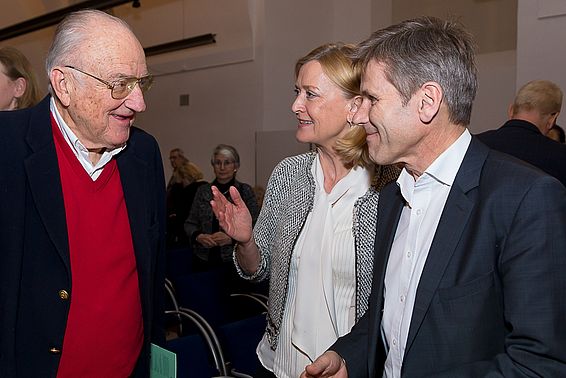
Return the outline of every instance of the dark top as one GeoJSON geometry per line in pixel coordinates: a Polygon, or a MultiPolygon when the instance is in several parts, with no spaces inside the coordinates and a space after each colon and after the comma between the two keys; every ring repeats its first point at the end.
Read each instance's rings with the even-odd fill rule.
{"type": "Polygon", "coordinates": [[[205,181],[196,181],[184,187],[179,183],[171,185],[167,192],[167,244],[168,248],[180,246],[189,246],[189,239],[184,230],[184,223],[188,216],[196,193],[199,187],[208,183],[205,181]]]}
{"type": "Polygon", "coordinates": [[[496,130],[491,130],[477,135],[479,139],[490,147],[499,151],[509,154],[529,163],[555,177],[559,180],[566,186],[566,145],[561,144],[543,135],[535,125],[527,121],[515,119],[506,122],[503,126],[496,130]]]}

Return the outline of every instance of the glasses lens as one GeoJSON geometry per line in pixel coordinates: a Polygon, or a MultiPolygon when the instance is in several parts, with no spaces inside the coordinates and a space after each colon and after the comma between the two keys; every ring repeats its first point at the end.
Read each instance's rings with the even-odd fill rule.
{"type": "Polygon", "coordinates": [[[217,160],[213,161],[214,166],[220,167],[232,165],[235,162],[233,161],[224,161],[217,160]]]}
{"type": "Polygon", "coordinates": [[[144,77],[143,77],[138,80],[138,83],[142,92],[144,92],[148,91],[151,87],[153,83],[153,76],[149,75],[144,77]]]}
{"type": "MultiPolygon", "coordinates": [[[[127,96],[131,91],[131,89],[129,89],[129,81],[131,80],[125,79],[121,79],[123,80],[118,80],[113,82],[112,85],[112,97],[115,99],[121,99],[127,96]]],[[[136,78],[135,80],[134,78],[134,84],[135,82],[136,78]]]]}
{"type": "Polygon", "coordinates": [[[143,92],[149,90],[153,82],[153,76],[149,75],[141,78],[132,78],[117,80],[112,83],[113,86],[111,95],[115,99],[122,99],[129,95],[134,89],[137,83],[142,91],[143,92]]]}

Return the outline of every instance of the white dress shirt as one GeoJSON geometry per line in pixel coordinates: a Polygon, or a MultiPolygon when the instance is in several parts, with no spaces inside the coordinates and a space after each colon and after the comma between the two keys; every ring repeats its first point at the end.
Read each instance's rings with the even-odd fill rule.
{"type": "Polygon", "coordinates": [[[471,140],[471,136],[467,128],[462,135],[430,165],[416,181],[404,168],[397,181],[402,195],[406,203],[402,211],[392,246],[385,275],[384,306],[381,328],[383,340],[387,354],[384,371],[384,377],[400,377],[402,364],[418,286],[441,215],[455,178],[471,140]]]}
{"type": "Polygon", "coordinates": [[[52,97],[50,101],[50,110],[64,138],[79,161],[94,182],[100,175],[104,167],[112,158],[115,155],[122,151],[126,147],[124,146],[111,150],[105,150],[102,155],[99,161],[95,164],[92,163],[89,158],[89,152],[85,146],[80,142],[78,138],[64,121],[58,110],[52,97]]]}

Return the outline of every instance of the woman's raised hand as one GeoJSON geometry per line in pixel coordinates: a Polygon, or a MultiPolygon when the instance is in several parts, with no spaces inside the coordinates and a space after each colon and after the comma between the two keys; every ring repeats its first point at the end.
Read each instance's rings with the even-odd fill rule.
{"type": "Polygon", "coordinates": [[[213,211],[218,220],[220,226],[228,236],[242,244],[248,243],[252,238],[252,217],[245,203],[242,199],[237,189],[232,186],[229,188],[230,196],[233,202],[231,202],[214,186],[212,186],[212,194],[213,198],[210,203],[213,211]]]}

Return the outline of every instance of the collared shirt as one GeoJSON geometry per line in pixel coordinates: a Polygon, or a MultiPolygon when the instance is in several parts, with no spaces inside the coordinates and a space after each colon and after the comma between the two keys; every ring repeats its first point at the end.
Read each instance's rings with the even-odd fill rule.
{"type": "Polygon", "coordinates": [[[96,164],[93,164],[89,158],[89,152],[65,122],[59,112],[55,104],[53,96],[50,101],[50,110],[65,140],[69,145],[74,154],[94,182],[99,177],[104,167],[113,157],[124,149],[125,145],[121,147],[110,150],[105,150],[100,159],[96,164]]]}
{"type": "Polygon", "coordinates": [[[419,281],[444,207],[455,178],[471,140],[471,136],[467,128],[462,135],[432,163],[416,181],[404,168],[397,181],[402,195],[406,203],[402,211],[392,246],[385,276],[384,309],[381,327],[383,342],[388,351],[383,377],[400,377],[403,360],[419,281]]]}

